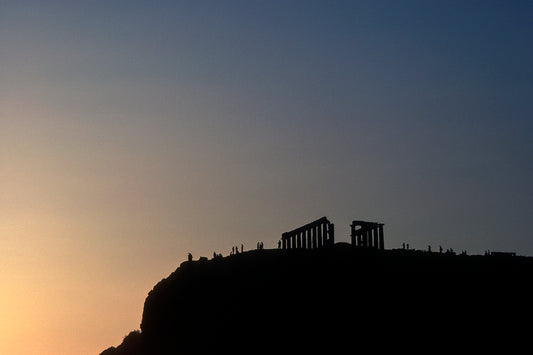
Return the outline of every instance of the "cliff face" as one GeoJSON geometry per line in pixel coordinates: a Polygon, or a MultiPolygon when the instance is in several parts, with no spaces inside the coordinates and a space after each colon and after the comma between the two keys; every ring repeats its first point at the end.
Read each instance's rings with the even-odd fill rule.
{"type": "Polygon", "coordinates": [[[384,346],[405,337],[421,337],[425,339],[446,333],[451,316],[463,318],[454,325],[457,330],[483,327],[491,319],[515,312],[529,312],[528,296],[533,274],[533,264],[530,258],[511,257],[501,258],[449,255],[408,251],[385,251],[354,249],[350,245],[338,244],[318,250],[257,250],[219,259],[185,262],[171,275],[157,284],[146,298],[140,332],[131,333],[119,347],[106,350],[104,355],[131,354],[185,354],[212,353],[216,351],[287,353],[317,352],[322,349],[328,353],[339,353],[348,347],[380,344],[384,346]]]}

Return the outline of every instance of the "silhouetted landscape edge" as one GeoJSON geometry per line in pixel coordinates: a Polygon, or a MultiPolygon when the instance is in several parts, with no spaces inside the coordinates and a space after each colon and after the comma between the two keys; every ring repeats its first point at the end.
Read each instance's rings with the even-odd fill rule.
{"type": "Polygon", "coordinates": [[[317,249],[255,250],[225,257],[203,258],[197,261],[185,261],[168,277],[160,281],[149,293],[145,301],[140,331],[132,331],[118,347],[105,350],[101,355],[146,354],[187,354],[210,353],[224,349],[247,352],[295,353],[324,349],[331,353],[340,353],[356,339],[361,344],[373,344],[381,339],[396,339],[413,334],[424,339],[443,336],[451,331],[449,324],[452,320],[454,333],[471,332],[472,327],[479,330],[494,331],[489,325],[502,318],[506,320],[506,332],[513,328],[514,322],[531,317],[530,301],[533,270],[533,258],[500,253],[473,256],[403,249],[387,250],[359,248],[343,242],[317,249]]]}

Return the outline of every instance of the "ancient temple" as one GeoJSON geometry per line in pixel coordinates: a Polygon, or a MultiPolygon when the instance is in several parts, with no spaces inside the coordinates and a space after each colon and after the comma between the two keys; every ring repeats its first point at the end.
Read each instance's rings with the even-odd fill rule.
{"type": "Polygon", "coordinates": [[[384,224],[375,222],[369,222],[354,220],[351,225],[351,241],[352,245],[360,247],[376,248],[376,249],[384,250],[384,239],[383,228],[384,224]]]}
{"type": "Polygon", "coordinates": [[[325,217],[324,217],[288,232],[283,233],[281,238],[282,244],[282,249],[312,249],[334,244],[334,225],[325,217]]]}

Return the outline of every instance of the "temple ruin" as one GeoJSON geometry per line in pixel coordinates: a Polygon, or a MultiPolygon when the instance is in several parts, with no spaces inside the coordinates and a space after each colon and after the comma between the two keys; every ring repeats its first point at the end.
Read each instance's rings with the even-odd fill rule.
{"type": "Polygon", "coordinates": [[[374,248],[382,250],[384,249],[384,244],[383,223],[371,222],[360,221],[354,220],[351,225],[351,241],[352,245],[360,247],[374,248]]]}
{"type": "Polygon", "coordinates": [[[325,217],[324,217],[293,230],[282,234],[282,249],[312,249],[334,244],[334,225],[325,217]]]}

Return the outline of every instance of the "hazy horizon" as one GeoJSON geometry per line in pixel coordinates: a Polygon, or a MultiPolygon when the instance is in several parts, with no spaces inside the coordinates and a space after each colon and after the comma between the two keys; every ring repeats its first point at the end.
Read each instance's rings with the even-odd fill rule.
{"type": "Polygon", "coordinates": [[[520,255],[533,255],[533,234],[529,223],[533,212],[533,22],[533,4],[526,1],[442,1],[365,1],[343,2],[297,1],[144,2],[0,1],[0,248],[4,254],[0,261],[0,354],[94,354],[119,343],[128,332],[138,328],[147,291],[176,268],[190,251],[195,258],[220,253],[227,256],[235,244],[252,250],[260,240],[266,248],[275,248],[282,233],[326,215],[335,225],[336,241],[349,241],[349,224],[354,218],[385,223],[385,248],[398,248],[404,242],[417,249],[444,247],[479,255],[486,250],[513,251],[520,255]]]}

